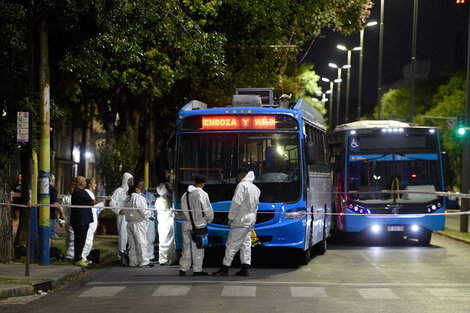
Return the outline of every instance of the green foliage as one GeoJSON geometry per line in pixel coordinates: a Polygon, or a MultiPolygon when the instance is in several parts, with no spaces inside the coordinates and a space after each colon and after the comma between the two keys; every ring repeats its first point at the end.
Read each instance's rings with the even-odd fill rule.
{"type": "Polygon", "coordinates": [[[113,190],[121,185],[121,180],[123,172],[127,172],[135,174],[137,170],[137,165],[142,154],[142,150],[138,144],[138,142],[129,143],[129,128],[127,131],[118,136],[114,142],[110,144],[109,141],[98,148],[97,161],[101,176],[106,184],[106,189],[112,192],[113,190]]]}
{"type": "MultiPolygon", "coordinates": [[[[447,117],[455,119],[458,114],[465,114],[466,88],[466,80],[464,72],[459,72],[452,75],[446,84],[441,85],[433,98],[434,107],[424,113],[429,116],[436,116],[447,117]]],[[[462,147],[462,138],[457,135],[454,128],[449,126],[448,120],[440,119],[424,120],[423,118],[422,123],[431,124],[439,127],[440,131],[440,136],[442,144],[442,149],[447,153],[449,158],[451,175],[447,178],[446,185],[460,185],[459,181],[461,165],[462,147]]]]}
{"type": "Polygon", "coordinates": [[[302,98],[312,105],[317,110],[324,115],[326,112],[325,103],[320,101],[315,101],[311,98],[314,97],[320,99],[322,97],[317,95],[317,92],[322,92],[321,88],[318,84],[320,77],[314,70],[314,65],[307,63],[302,63],[297,69],[297,77],[294,69],[289,69],[286,74],[283,80],[284,87],[285,93],[289,94],[290,93],[294,94],[291,100],[297,100],[302,98]],[[296,91],[296,83],[298,92],[295,96],[296,91]]]}
{"type": "MultiPolygon", "coordinates": [[[[409,121],[410,103],[410,93],[408,88],[400,88],[398,89],[392,89],[387,92],[382,96],[381,103],[381,119],[388,120],[409,121]]],[[[377,106],[374,113],[374,118],[377,118],[377,106]]]]}

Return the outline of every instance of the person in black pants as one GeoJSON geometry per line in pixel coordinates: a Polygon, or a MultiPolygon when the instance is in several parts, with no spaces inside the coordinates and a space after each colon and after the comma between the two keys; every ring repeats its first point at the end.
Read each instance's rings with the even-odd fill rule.
{"type": "MultiPolygon", "coordinates": [[[[81,208],[72,208],[71,213],[71,224],[75,235],[74,244],[74,257],[75,265],[84,267],[88,266],[87,262],[83,261],[81,256],[86,239],[89,224],[93,222],[92,208],[88,207],[81,208]]],[[[96,204],[85,190],[86,184],[86,179],[82,176],[79,176],[75,179],[76,187],[72,194],[71,201],[72,205],[81,205],[92,206],[96,204]]]]}

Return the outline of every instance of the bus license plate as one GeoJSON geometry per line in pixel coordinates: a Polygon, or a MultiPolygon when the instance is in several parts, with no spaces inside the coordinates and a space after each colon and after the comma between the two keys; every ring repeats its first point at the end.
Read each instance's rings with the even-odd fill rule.
{"type": "Polygon", "coordinates": [[[402,225],[400,226],[387,226],[387,231],[404,231],[404,226],[402,225]]]}

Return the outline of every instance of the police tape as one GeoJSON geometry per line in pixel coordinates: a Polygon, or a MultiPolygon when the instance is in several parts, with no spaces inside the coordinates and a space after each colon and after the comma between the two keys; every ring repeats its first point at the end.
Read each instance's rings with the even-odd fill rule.
{"type": "MultiPolygon", "coordinates": [[[[332,216],[360,216],[372,218],[376,217],[385,218],[395,218],[399,216],[407,217],[408,218],[430,216],[440,216],[444,215],[448,216],[457,215],[470,215],[470,211],[458,211],[448,212],[446,209],[445,212],[415,213],[406,213],[406,209],[399,208],[404,203],[374,203],[377,205],[384,204],[387,210],[398,208],[397,212],[385,213],[370,213],[366,212],[362,213],[334,212],[325,212],[323,208],[314,210],[314,212],[299,209],[297,212],[300,219],[307,215],[332,216]]],[[[48,207],[84,209],[87,208],[106,209],[111,210],[116,213],[122,210],[144,210],[157,211],[157,208],[137,208],[125,207],[101,206],[95,206],[59,204],[55,205],[51,204],[24,204],[0,203],[0,206],[7,206],[24,208],[33,207],[48,207]]],[[[398,193],[401,194],[418,194],[431,195],[450,198],[449,197],[470,199],[470,194],[432,191],[427,191],[397,190],[392,191],[375,191],[365,192],[351,191],[346,194],[390,194],[393,195],[398,193]]],[[[257,211],[257,214],[269,214],[280,215],[293,214],[293,211],[257,211]]],[[[112,197],[106,196],[97,196],[96,199],[103,199],[107,200],[112,197]]],[[[228,213],[227,211],[213,210],[214,213],[228,213]]],[[[182,212],[182,210],[171,208],[171,212],[182,212]]],[[[332,194],[345,194],[344,192],[332,192],[332,194]]],[[[430,201],[421,201],[424,203],[430,201]]]]}
{"type": "MultiPolygon", "coordinates": [[[[296,211],[257,211],[256,214],[279,215],[289,215],[296,214],[297,217],[289,217],[292,219],[297,220],[302,218],[307,215],[313,215],[318,217],[327,216],[351,216],[373,218],[395,218],[399,217],[414,218],[418,218],[426,216],[449,216],[470,215],[470,211],[454,211],[450,212],[446,210],[445,212],[423,213],[358,213],[336,212],[324,212],[323,209],[318,209],[314,212],[310,212],[300,209],[296,211]]],[[[0,203],[0,206],[25,208],[44,207],[54,207],[78,209],[85,209],[89,208],[102,209],[108,209],[117,214],[122,210],[140,210],[159,211],[155,208],[139,208],[121,207],[95,206],[73,205],[31,204],[26,205],[20,204],[0,203]]],[[[229,211],[213,210],[213,213],[223,213],[228,214],[229,211]]],[[[177,213],[182,213],[182,209],[170,209],[170,211],[177,213]]],[[[190,210],[194,212],[199,210],[190,210]]],[[[401,211],[407,212],[406,209],[401,211]]]]}

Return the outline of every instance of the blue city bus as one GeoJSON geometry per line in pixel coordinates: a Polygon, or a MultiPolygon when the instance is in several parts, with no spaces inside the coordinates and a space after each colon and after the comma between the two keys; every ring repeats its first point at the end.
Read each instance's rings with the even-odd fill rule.
{"type": "Polygon", "coordinates": [[[299,262],[306,264],[310,259],[312,253],[323,254],[326,250],[326,239],[329,234],[332,216],[325,213],[331,212],[331,172],[328,159],[326,129],[322,116],[308,103],[302,99],[297,102],[274,105],[272,97],[272,88],[260,88],[258,89],[237,89],[238,95],[233,96],[232,105],[227,107],[208,108],[207,104],[194,100],[190,102],[181,109],[177,118],[176,145],[174,177],[175,240],[177,250],[182,248],[182,237],[181,233],[182,217],[180,200],[189,185],[193,184],[195,175],[200,174],[207,176],[204,190],[208,193],[215,215],[213,222],[208,225],[210,240],[209,247],[223,246],[228,236],[227,218],[230,205],[236,186],[236,172],[239,167],[244,167],[255,173],[254,183],[261,191],[260,201],[255,228],[261,247],[281,247],[297,249],[299,262]],[[270,95],[266,97],[261,94],[267,90],[270,95]]]}
{"type": "Polygon", "coordinates": [[[330,156],[333,172],[333,186],[334,194],[333,209],[335,213],[334,230],[340,235],[364,234],[373,238],[379,238],[393,234],[404,237],[417,239],[420,245],[429,245],[433,231],[444,229],[445,217],[439,213],[445,213],[445,200],[434,192],[444,190],[442,163],[438,129],[433,127],[420,127],[396,121],[379,121],[361,121],[340,125],[329,135],[330,156]]]}

